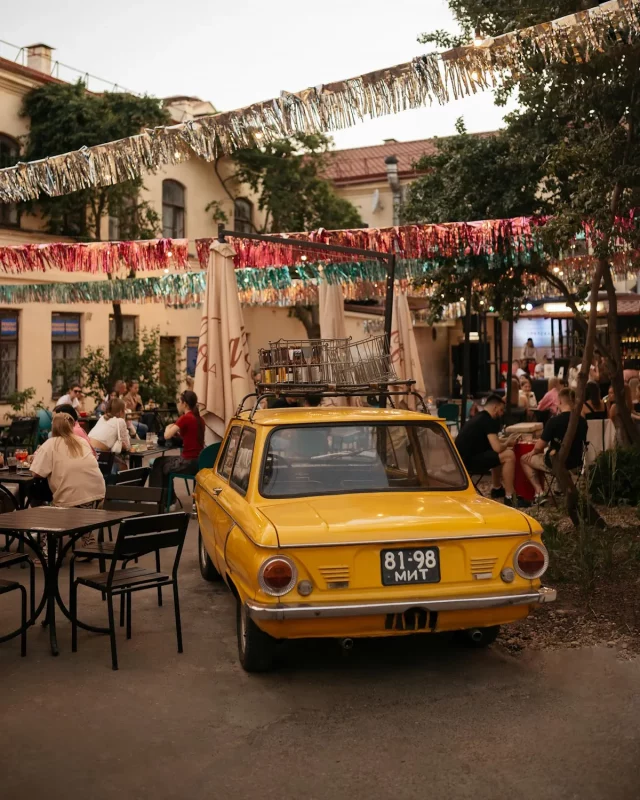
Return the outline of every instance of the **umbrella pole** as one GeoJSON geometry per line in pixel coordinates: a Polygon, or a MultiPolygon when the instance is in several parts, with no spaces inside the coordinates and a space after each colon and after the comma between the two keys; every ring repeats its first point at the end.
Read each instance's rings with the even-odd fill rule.
{"type": "Polygon", "coordinates": [[[511,384],[513,376],[512,372],[513,352],[513,333],[514,323],[512,310],[509,320],[508,333],[508,338],[507,375],[505,391],[506,393],[506,416],[509,417],[512,405],[511,400],[512,391],[511,390],[511,384]]]}
{"type": "Polygon", "coordinates": [[[461,426],[465,425],[466,419],[467,396],[470,390],[470,336],[472,303],[472,287],[470,282],[468,289],[466,298],[464,342],[463,349],[463,370],[462,391],[461,414],[461,426]]]}
{"type": "MultiPolygon", "coordinates": [[[[387,268],[387,275],[385,301],[384,328],[385,338],[384,346],[386,355],[390,355],[391,351],[391,339],[395,275],[396,265],[396,257],[393,253],[388,255],[387,268]]],[[[379,406],[382,408],[387,406],[387,394],[381,393],[379,399],[379,406]]]]}

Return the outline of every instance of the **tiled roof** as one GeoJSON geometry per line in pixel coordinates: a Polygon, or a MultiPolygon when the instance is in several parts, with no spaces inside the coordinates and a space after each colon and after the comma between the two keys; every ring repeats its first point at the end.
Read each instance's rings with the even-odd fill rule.
{"type": "Polygon", "coordinates": [[[0,57],[0,72],[2,70],[15,73],[42,83],[55,83],[62,84],[66,82],[52,76],[48,75],[39,71],[10,60],[0,57]]]}
{"type": "MultiPolygon", "coordinates": [[[[386,178],[385,159],[389,156],[395,156],[398,160],[398,170],[400,177],[412,177],[418,174],[413,167],[414,163],[424,155],[432,155],[436,153],[435,139],[423,139],[404,142],[389,141],[378,145],[332,151],[324,175],[327,179],[339,185],[362,182],[386,178]]],[[[492,132],[476,134],[480,136],[490,136],[492,132]]]]}

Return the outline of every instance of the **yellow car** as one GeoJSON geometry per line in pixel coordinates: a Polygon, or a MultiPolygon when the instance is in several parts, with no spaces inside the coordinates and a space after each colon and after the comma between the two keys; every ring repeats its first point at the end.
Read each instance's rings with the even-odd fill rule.
{"type": "Polygon", "coordinates": [[[240,663],[248,672],[270,669],[277,640],[333,636],[349,648],[356,637],[399,636],[420,632],[458,631],[474,647],[494,642],[500,625],[526,617],[535,605],[555,600],[556,592],[539,583],[548,566],[548,553],[541,541],[541,526],[525,514],[479,495],[468,477],[442,420],[420,413],[395,409],[330,407],[290,408],[243,412],[231,421],[214,467],[197,474],[196,498],[200,527],[199,558],[203,578],[225,581],[237,599],[237,634],[240,663]]]}

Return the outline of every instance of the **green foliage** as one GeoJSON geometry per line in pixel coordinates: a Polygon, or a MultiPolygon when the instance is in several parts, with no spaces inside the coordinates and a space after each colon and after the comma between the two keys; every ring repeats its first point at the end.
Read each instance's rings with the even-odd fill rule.
{"type": "Polygon", "coordinates": [[[436,154],[420,158],[413,166],[419,171],[427,173],[410,184],[403,220],[408,223],[433,223],[507,218],[532,214],[544,210],[544,203],[536,197],[536,189],[542,176],[539,163],[532,159],[524,159],[512,152],[514,138],[504,131],[479,136],[467,133],[461,119],[457,126],[459,135],[435,140],[436,154]]]}
{"type": "Polygon", "coordinates": [[[87,348],[86,353],[81,362],[84,389],[86,394],[99,403],[112,390],[117,380],[137,380],[140,384],[140,394],[145,403],[152,399],[158,404],[163,405],[169,401],[175,401],[181,377],[180,365],[161,349],[159,328],[148,331],[144,329],[137,340],[115,343],[109,356],[103,348],[87,348]]]}
{"type": "Polygon", "coordinates": [[[601,452],[598,456],[591,472],[591,490],[593,497],[596,502],[611,506],[625,504],[636,506],[640,504],[640,449],[633,447],[627,448],[618,448],[601,452]]]}
{"type": "Polygon", "coordinates": [[[226,224],[228,221],[228,216],[224,210],[220,201],[212,200],[205,208],[205,212],[211,212],[211,214],[213,221],[219,224],[226,224]]]}
{"type": "Polygon", "coordinates": [[[5,419],[12,419],[22,417],[34,416],[38,410],[46,407],[42,399],[32,403],[36,395],[36,389],[33,387],[29,387],[21,391],[17,391],[8,396],[6,402],[11,406],[12,411],[5,414],[5,419]]]}
{"type": "MultiPolygon", "coordinates": [[[[30,119],[30,131],[26,144],[25,160],[33,160],[134,135],[146,128],[165,124],[170,120],[157,99],[146,96],[140,97],[125,93],[92,94],[88,92],[82,82],[73,85],[50,83],[32,90],[23,99],[22,115],[30,119]]],[[[120,225],[120,238],[149,238],[156,235],[158,227],[158,216],[148,203],[140,201],[139,194],[143,180],[137,178],[112,187],[88,189],[57,198],[41,198],[30,206],[40,211],[47,221],[50,232],[87,239],[100,239],[100,225],[104,216],[108,213],[118,218],[120,225]]]]}
{"type": "Polygon", "coordinates": [[[247,185],[259,196],[258,207],[266,213],[264,229],[281,232],[312,230],[321,227],[329,229],[360,227],[363,223],[357,210],[351,203],[337,196],[330,183],[322,177],[322,170],[328,162],[331,139],[321,134],[300,134],[270,143],[258,148],[249,148],[237,151],[233,156],[236,167],[236,178],[247,185]]]}

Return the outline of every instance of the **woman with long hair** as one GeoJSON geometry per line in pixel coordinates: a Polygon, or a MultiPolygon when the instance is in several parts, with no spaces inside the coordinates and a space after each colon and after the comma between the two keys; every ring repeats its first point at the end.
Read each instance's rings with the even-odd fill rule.
{"type": "Polygon", "coordinates": [[[89,442],[96,451],[111,452],[119,452],[130,449],[131,445],[129,433],[125,418],[126,413],[124,401],[117,397],[108,402],[105,413],[98,421],[90,433],[89,442]]]}
{"type": "Polygon", "coordinates": [[[53,496],[53,505],[64,508],[93,506],[97,501],[103,501],[105,494],[105,483],[94,454],[88,442],[74,433],[75,420],[70,413],[54,413],[52,424],[52,437],[39,447],[34,456],[30,469],[35,476],[47,479],[53,496]]]}
{"type": "Polygon", "coordinates": [[[198,471],[198,458],[204,447],[204,422],[199,412],[197,396],[194,392],[187,390],[180,395],[178,403],[178,409],[181,415],[175,422],[167,426],[164,433],[165,441],[179,435],[182,439],[181,456],[157,459],[154,464],[149,481],[150,486],[162,487],[166,491],[169,485],[169,473],[177,473],[195,475],[198,471]]]}
{"type": "Polygon", "coordinates": [[[593,381],[589,381],[585,388],[585,401],[582,408],[582,416],[589,420],[603,420],[607,418],[607,410],[601,396],[599,384],[593,381]]]}

